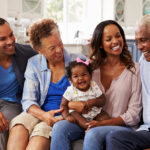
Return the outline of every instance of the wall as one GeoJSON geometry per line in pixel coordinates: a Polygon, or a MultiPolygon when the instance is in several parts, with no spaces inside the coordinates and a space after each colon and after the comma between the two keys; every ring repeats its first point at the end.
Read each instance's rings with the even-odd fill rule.
{"type": "Polygon", "coordinates": [[[141,19],[142,15],[142,0],[125,0],[126,3],[125,8],[125,24],[123,25],[128,26],[136,26],[136,24],[140,17],[141,19]]]}
{"type": "Polygon", "coordinates": [[[7,0],[0,0],[0,17],[1,17],[6,19],[7,17],[7,0]]]}
{"type": "Polygon", "coordinates": [[[20,17],[21,12],[22,8],[22,7],[21,3],[22,5],[21,1],[23,0],[4,0],[7,1],[8,5],[7,8],[8,6],[7,10],[8,14],[8,17],[20,17]]]}
{"type": "Polygon", "coordinates": [[[102,0],[101,10],[102,9],[103,10],[102,13],[102,20],[113,19],[114,19],[114,0],[102,0]]]}

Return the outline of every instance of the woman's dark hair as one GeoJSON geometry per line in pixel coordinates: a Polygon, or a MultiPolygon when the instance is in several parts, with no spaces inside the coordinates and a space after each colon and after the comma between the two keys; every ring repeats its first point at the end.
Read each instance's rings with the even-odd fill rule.
{"type": "Polygon", "coordinates": [[[93,33],[91,44],[92,52],[90,56],[90,58],[92,61],[92,65],[93,69],[96,69],[102,64],[106,57],[106,53],[103,48],[102,42],[102,38],[104,29],[107,25],[113,25],[117,26],[123,39],[123,41],[124,43],[122,52],[120,56],[121,61],[122,61],[127,68],[127,69],[132,70],[130,69],[134,67],[134,62],[133,62],[131,54],[129,50],[128,49],[128,48],[124,32],[121,26],[116,22],[112,20],[108,20],[104,21],[98,24],[95,29],[93,33]]]}
{"type": "Polygon", "coordinates": [[[72,73],[72,69],[76,67],[77,66],[84,66],[92,77],[92,71],[93,73],[92,69],[91,64],[87,65],[82,62],[73,61],[71,62],[70,62],[68,67],[66,68],[67,70],[67,76],[70,80],[71,79],[72,73]]]}

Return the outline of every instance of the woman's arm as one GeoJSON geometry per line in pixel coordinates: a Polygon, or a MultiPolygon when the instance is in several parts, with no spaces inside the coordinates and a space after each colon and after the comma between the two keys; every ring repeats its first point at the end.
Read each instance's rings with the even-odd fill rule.
{"type": "Polygon", "coordinates": [[[49,125],[51,126],[56,122],[62,120],[62,118],[57,119],[53,116],[57,113],[63,112],[61,111],[64,109],[53,110],[46,112],[42,110],[42,109],[35,105],[33,105],[29,107],[28,112],[29,113],[35,117],[36,117],[41,120],[45,122],[49,125]]]}
{"type": "Polygon", "coordinates": [[[77,111],[78,113],[82,113],[83,110],[85,106],[85,102],[83,101],[70,101],[68,104],[69,109],[71,109],[77,111]]]}
{"type": "Polygon", "coordinates": [[[101,107],[103,107],[106,101],[105,95],[103,94],[97,98],[88,100],[85,102],[86,107],[91,108],[94,106],[101,107]]]}
{"type": "Polygon", "coordinates": [[[92,99],[87,100],[86,103],[86,107],[92,108],[94,106],[99,107],[103,107],[106,101],[105,95],[104,95],[95,81],[91,81],[91,90],[92,92],[95,97],[92,99]]]}
{"type": "Polygon", "coordinates": [[[86,113],[91,110],[92,107],[95,106],[100,107],[104,106],[106,99],[104,94],[103,94],[97,98],[88,100],[84,102],[85,101],[70,101],[68,105],[69,108],[74,110],[80,113],[86,113]]]}
{"type": "MultiPolygon", "coordinates": [[[[127,109],[125,113],[119,116],[124,120],[124,121],[127,126],[134,126],[138,124],[140,120],[141,116],[142,105],[141,90],[141,86],[140,71],[139,64],[135,64],[135,69],[136,69],[134,74],[133,74],[130,83],[131,81],[131,86],[129,88],[131,92],[130,91],[130,96],[128,101],[128,105],[127,109]]],[[[127,86],[126,88],[128,88],[127,86]]]]}
{"type": "Polygon", "coordinates": [[[126,126],[125,123],[121,117],[116,117],[118,118],[112,118],[107,120],[99,121],[94,120],[86,124],[88,126],[87,130],[88,130],[94,127],[101,126],[126,126]]]}

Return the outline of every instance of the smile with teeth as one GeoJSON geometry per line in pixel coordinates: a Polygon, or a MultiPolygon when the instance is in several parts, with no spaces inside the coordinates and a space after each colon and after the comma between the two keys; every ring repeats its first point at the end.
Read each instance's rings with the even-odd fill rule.
{"type": "Polygon", "coordinates": [[[144,55],[148,55],[146,54],[150,53],[150,50],[148,51],[143,52],[144,55]]]}
{"type": "Polygon", "coordinates": [[[5,46],[5,48],[10,49],[14,47],[14,44],[9,44],[5,46]]]}
{"type": "Polygon", "coordinates": [[[7,46],[6,48],[9,49],[13,48],[12,44],[11,46],[7,46]]]}
{"type": "Polygon", "coordinates": [[[119,49],[120,47],[120,45],[113,47],[112,50],[115,51],[119,49]]]}
{"type": "Polygon", "coordinates": [[[84,82],[80,82],[79,85],[84,85],[86,83],[84,82]]]}

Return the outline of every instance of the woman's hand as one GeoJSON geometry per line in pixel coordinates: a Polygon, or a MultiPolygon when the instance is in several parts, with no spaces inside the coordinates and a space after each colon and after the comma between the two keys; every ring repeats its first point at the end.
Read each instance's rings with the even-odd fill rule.
{"type": "Polygon", "coordinates": [[[95,127],[100,126],[101,122],[100,124],[101,121],[93,120],[87,123],[89,129],[95,127]]]}
{"type": "Polygon", "coordinates": [[[85,131],[86,133],[89,129],[99,126],[103,126],[108,125],[110,124],[106,122],[108,121],[106,120],[101,121],[93,120],[85,124],[88,126],[86,131],[85,131]]]}
{"type": "Polygon", "coordinates": [[[100,126],[101,122],[100,124],[100,121],[93,120],[85,124],[88,126],[86,131],[94,127],[100,126]]]}
{"type": "Polygon", "coordinates": [[[87,133],[87,129],[88,130],[94,127],[101,126],[126,126],[126,125],[122,118],[120,116],[116,118],[111,118],[110,116],[110,119],[103,120],[101,121],[93,120],[87,123],[86,125],[88,126],[86,131],[87,133]]]}
{"type": "Polygon", "coordinates": [[[68,104],[69,109],[73,109],[73,110],[78,112],[79,113],[85,114],[89,112],[91,110],[86,104],[86,102],[82,101],[70,101],[68,104]]]}
{"type": "Polygon", "coordinates": [[[85,102],[81,101],[70,101],[68,104],[69,109],[75,110],[76,111],[80,113],[82,113],[83,110],[85,106],[85,102]]]}
{"type": "Polygon", "coordinates": [[[61,118],[55,118],[54,114],[55,115],[57,113],[59,113],[63,111],[63,109],[59,109],[57,110],[53,110],[46,112],[43,113],[43,121],[47,123],[48,125],[52,126],[54,126],[52,125],[58,121],[63,120],[62,116],[61,118]]]}

